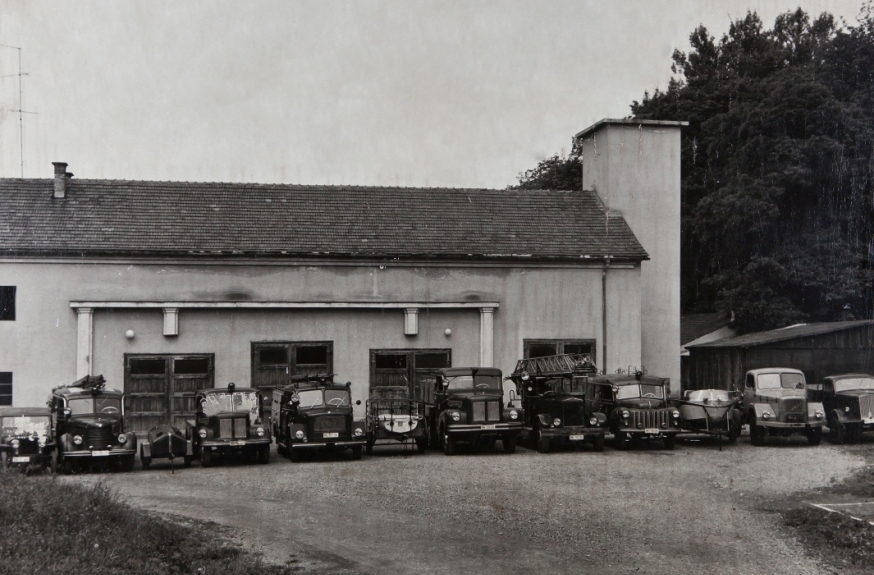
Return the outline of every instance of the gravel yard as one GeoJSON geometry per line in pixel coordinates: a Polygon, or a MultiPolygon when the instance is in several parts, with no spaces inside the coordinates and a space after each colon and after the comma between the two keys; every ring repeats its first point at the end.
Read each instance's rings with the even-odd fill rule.
{"type": "Polygon", "coordinates": [[[792,492],[827,486],[862,467],[862,457],[845,448],[826,444],[809,448],[803,438],[779,440],[765,448],[753,448],[744,436],[737,444],[719,451],[715,444],[681,441],[673,452],[652,447],[630,452],[572,451],[542,455],[520,447],[516,454],[463,452],[454,458],[430,451],[421,456],[404,454],[398,447],[378,447],[373,455],[355,463],[349,457],[321,457],[295,465],[273,453],[270,465],[225,464],[208,470],[195,465],[172,473],[158,461],[150,471],[68,477],[64,481],[84,482],[105,481],[135,505],[152,510],[218,522],[231,528],[245,544],[264,553],[272,561],[298,566],[301,573],[534,573],[725,573],[814,574],[823,571],[788,534],[771,505],[792,492]]]}

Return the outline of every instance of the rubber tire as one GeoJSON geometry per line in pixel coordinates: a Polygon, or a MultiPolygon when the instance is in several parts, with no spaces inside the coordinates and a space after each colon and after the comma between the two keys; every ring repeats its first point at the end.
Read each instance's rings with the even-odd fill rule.
{"type": "Polygon", "coordinates": [[[603,452],[605,447],[605,438],[604,434],[599,434],[595,436],[592,442],[593,450],[596,452],[603,452]]]}
{"type": "Polygon", "coordinates": [[[351,448],[352,450],[352,459],[357,461],[362,459],[362,452],[363,450],[361,445],[356,445],[351,448]]]}
{"type": "Polygon", "coordinates": [[[143,470],[148,470],[150,467],[152,461],[152,457],[142,457],[141,460],[143,470]]]}
{"type": "Polygon", "coordinates": [[[848,439],[847,427],[834,415],[828,419],[829,431],[830,429],[829,438],[830,442],[837,444],[844,444],[848,439]]]}
{"type": "Polygon", "coordinates": [[[296,449],[289,449],[288,454],[289,458],[292,462],[297,463],[301,462],[303,458],[303,451],[299,449],[295,450],[296,449]]]}
{"type": "Polygon", "coordinates": [[[183,466],[186,468],[190,467],[192,463],[193,458],[194,457],[189,455],[185,455],[183,459],[183,466]]]}
{"type": "Polygon", "coordinates": [[[504,453],[508,454],[512,454],[516,452],[517,442],[517,436],[514,435],[510,436],[506,436],[502,438],[502,445],[504,453]]]}
{"type": "Polygon", "coordinates": [[[545,454],[550,452],[551,447],[551,443],[549,437],[543,437],[539,428],[536,433],[536,446],[538,453],[545,454]]]}
{"type": "Polygon", "coordinates": [[[849,432],[847,439],[848,443],[855,444],[861,442],[862,432],[862,424],[853,424],[849,432]]]}
{"type": "Polygon", "coordinates": [[[421,437],[416,438],[417,454],[424,454],[428,446],[428,442],[426,437],[421,437]]]}
{"type": "Polygon", "coordinates": [[[62,462],[64,475],[70,475],[78,473],[78,466],[74,460],[69,458],[63,457],[62,462]]]}
{"type": "Polygon", "coordinates": [[[729,444],[733,444],[737,442],[738,437],[740,436],[741,430],[741,424],[735,420],[729,418],[728,425],[728,433],[726,437],[729,444]]]}
{"type": "Polygon", "coordinates": [[[449,456],[455,455],[457,451],[457,447],[455,439],[444,434],[443,441],[443,449],[444,455],[449,456]]]}
{"type": "Polygon", "coordinates": [[[201,467],[206,468],[212,467],[214,464],[214,458],[212,454],[212,449],[202,449],[200,458],[201,462],[201,467]]]}
{"type": "Polygon", "coordinates": [[[666,435],[663,439],[663,443],[664,449],[669,450],[674,450],[676,444],[677,436],[672,434],[673,435],[666,435]]]}
{"type": "Polygon", "coordinates": [[[751,414],[749,426],[751,446],[765,446],[765,439],[766,429],[757,427],[757,421],[754,415],[751,414]]]}
{"type": "Polygon", "coordinates": [[[258,448],[257,455],[257,459],[258,463],[263,465],[269,463],[270,459],[270,445],[264,445],[258,448]]]}
{"type": "Polygon", "coordinates": [[[813,446],[817,446],[821,443],[823,436],[823,429],[821,426],[812,429],[809,431],[807,436],[809,445],[813,446]]]}
{"type": "Polygon", "coordinates": [[[614,434],[613,447],[618,451],[627,451],[631,445],[631,441],[625,432],[616,432],[614,434]]]}
{"type": "Polygon", "coordinates": [[[135,454],[130,454],[121,456],[120,461],[120,470],[123,472],[129,472],[133,471],[135,464],[135,454]]]}
{"type": "Polygon", "coordinates": [[[373,449],[375,442],[375,440],[371,437],[373,436],[368,436],[367,441],[365,448],[366,454],[369,456],[373,454],[373,449]]]}

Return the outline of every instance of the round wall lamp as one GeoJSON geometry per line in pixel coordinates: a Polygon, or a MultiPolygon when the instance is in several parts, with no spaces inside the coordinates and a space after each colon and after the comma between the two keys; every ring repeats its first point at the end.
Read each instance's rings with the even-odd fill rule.
{"type": "Polygon", "coordinates": [[[134,330],[130,329],[128,329],[125,333],[125,337],[130,340],[134,338],[135,337],[135,333],[134,330]]]}
{"type": "Polygon", "coordinates": [[[447,337],[451,336],[452,332],[453,331],[449,328],[446,328],[444,332],[445,336],[447,337]]]}

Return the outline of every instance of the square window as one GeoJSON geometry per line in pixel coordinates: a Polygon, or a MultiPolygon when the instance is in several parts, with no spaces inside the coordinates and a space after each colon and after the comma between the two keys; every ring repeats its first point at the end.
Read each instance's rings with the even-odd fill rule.
{"type": "Polygon", "coordinates": [[[299,346],[295,348],[296,356],[296,364],[311,365],[315,364],[320,365],[327,365],[328,361],[328,346],[299,346]]]}
{"type": "Polygon", "coordinates": [[[12,406],[12,372],[0,372],[0,406],[12,406]]]}
{"type": "Polygon", "coordinates": [[[16,286],[0,286],[0,321],[13,321],[16,319],[15,312],[16,286]]]}

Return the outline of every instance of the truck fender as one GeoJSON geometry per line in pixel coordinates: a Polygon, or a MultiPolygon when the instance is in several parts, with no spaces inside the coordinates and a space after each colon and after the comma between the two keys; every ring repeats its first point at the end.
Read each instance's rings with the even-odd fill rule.
{"type": "Polygon", "coordinates": [[[551,427],[552,419],[549,414],[538,414],[537,417],[539,422],[542,427],[551,427]]]}
{"type": "Polygon", "coordinates": [[[141,458],[151,458],[151,443],[148,441],[144,441],[141,445],[141,458]]]}
{"type": "Polygon", "coordinates": [[[193,457],[193,444],[191,440],[187,438],[186,443],[186,456],[190,456],[193,457]]]}
{"type": "Polygon", "coordinates": [[[776,419],[776,415],[771,405],[766,403],[755,403],[750,406],[750,411],[752,415],[754,415],[757,420],[763,420],[765,412],[769,414],[769,419],[776,419]]]}
{"type": "Polygon", "coordinates": [[[846,413],[843,410],[835,409],[828,413],[829,418],[833,416],[835,418],[840,422],[844,422],[849,420],[846,413]]]}
{"type": "Polygon", "coordinates": [[[137,444],[137,440],[135,432],[125,432],[126,440],[123,446],[126,449],[132,450],[136,450],[137,444]]]}
{"type": "Polygon", "coordinates": [[[812,402],[808,401],[807,408],[808,415],[808,419],[814,421],[825,421],[825,410],[823,404],[818,402],[812,402]],[[821,418],[817,419],[816,416],[817,411],[820,415],[821,418]]]}
{"type": "Polygon", "coordinates": [[[66,433],[58,438],[58,443],[61,448],[63,452],[73,451],[77,450],[72,440],[72,434],[66,433]]]}

